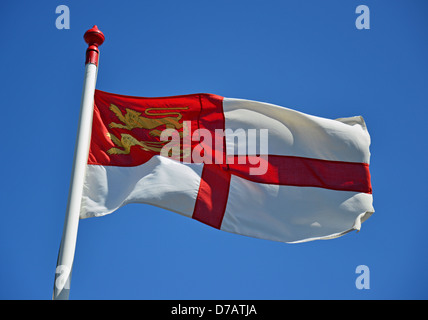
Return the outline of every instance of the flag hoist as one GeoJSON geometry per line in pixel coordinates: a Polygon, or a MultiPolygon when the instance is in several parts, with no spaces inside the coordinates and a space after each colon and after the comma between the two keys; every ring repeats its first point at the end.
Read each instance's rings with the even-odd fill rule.
{"type": "Polygon", "coordinates": [[[84,179],[90,144],[93,115],[94,95],[96,84],[99,55],[99,47],[105,40],[104,34],[95,26],[84,33],[84,39],[88,46],[86,53],[85,70],[79,122],[75,147],[71,179],[67,206],[62,238],[59,251],[55,276],[53,299],[63,300],[67,300],[69,297],[71,273],[74,258],[82,196],[84,179]]]}

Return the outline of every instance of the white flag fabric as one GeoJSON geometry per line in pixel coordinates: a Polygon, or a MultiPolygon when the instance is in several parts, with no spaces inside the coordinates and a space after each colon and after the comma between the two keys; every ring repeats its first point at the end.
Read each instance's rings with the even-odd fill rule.
{"type": "Polygon", "coordinates": [[[118,95],[96,90],[91,144],[82,199],[81,218],[101,216],[111,213],[129,203],[142,203],[157,206],[197,220],[220,230],[258,238],[284,242],[301,242],[320,239],[331,239],[360,228],[362,223],[374,212],[369,168],[370,156],[370,137],[363,119],[359,116],[334,120],[313,116],[271,104],[246,100],[225,98],[210,94],[197,94],[157,98],[147,98],[118,95]]]}

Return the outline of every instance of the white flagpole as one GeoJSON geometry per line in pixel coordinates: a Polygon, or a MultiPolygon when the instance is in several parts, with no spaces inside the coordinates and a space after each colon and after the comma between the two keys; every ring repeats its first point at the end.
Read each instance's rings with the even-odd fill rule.
{"type": "Polygon", "coordinates": [[[71,179],[67,207],[62,238],[59,251],[55,276],[53,296],[53,300],[68,300],[70,288],[71,272],[74,258],[78,227],[85,172],[89,151],[92,126],[94,95],[96,83],[99,53],[98,46],[102,44],[105,38],[102,32],[95,26],[84,33],[84,39],[88,44],[88,48],[86,52],[85,73],[81,103],[80,115],[77,134],[71,179]]]}

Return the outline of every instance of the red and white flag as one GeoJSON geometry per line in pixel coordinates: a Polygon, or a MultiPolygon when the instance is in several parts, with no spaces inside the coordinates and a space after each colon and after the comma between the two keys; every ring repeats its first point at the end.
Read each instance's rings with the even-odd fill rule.
{"type": "Polygon", "coordinates": [[[370,151],[370,137],[362,116],[332,120],[309,115],[276,105],[246,100],[225,98],[210,94],[195,94],[171,97],[147,98],[118,95],[95,90],[92,135],[85,179],[80,217],[85,218],[106,215],[129,203],[144,203],[170,210],[222,230],[247,236],[284,242],[300,242],[319,239],[331,239],[360,228],[362,223],[374,212],[369,169],[370,151]]]}

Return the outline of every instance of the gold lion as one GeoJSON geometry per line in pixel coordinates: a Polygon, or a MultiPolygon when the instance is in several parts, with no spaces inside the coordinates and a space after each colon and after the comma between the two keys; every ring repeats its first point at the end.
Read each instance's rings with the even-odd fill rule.
{"type": "Polygon", "coordinates": [[[121,128],[131,130],[135,128],[140,128],[150,130],[149,132],[150,136],[156,137],[160,137],[161,131],[155,128],[164,125],[168,128],[178,130],[182,128],[183,124],[178,121],[182,119],[182,115],[178,112],[153,113],[149,111],[156,110],[187,110],[189,107],[161,108],[149,108],[145,110],[145,114],[151,116],[155,115],[158,116],[165,116],[161,118],[148,118],[141,116],[141,113],[131,109],[126,108],[126,112],[124,115],[121,111],[115,104],[111,104],[109,108],[117,117],[123,124],[113,122],[109,124],[109,128],[121,128]],[[173,117],[168,115],[177,115],[173,117]]]}
{"type": "Polygon", "coordinates": [[[129,154],[132,146],[139,145],[143,150],[148,151],[160,152],[163,146],[167,142],[158,142],[140,141],[135,138],[129,134],[121,134],[121,140],[114,135],[108,132],[107,135],[113,142],[118,148],[114,147],[109,149],[107,152],[110,154],[129,154]]]}

